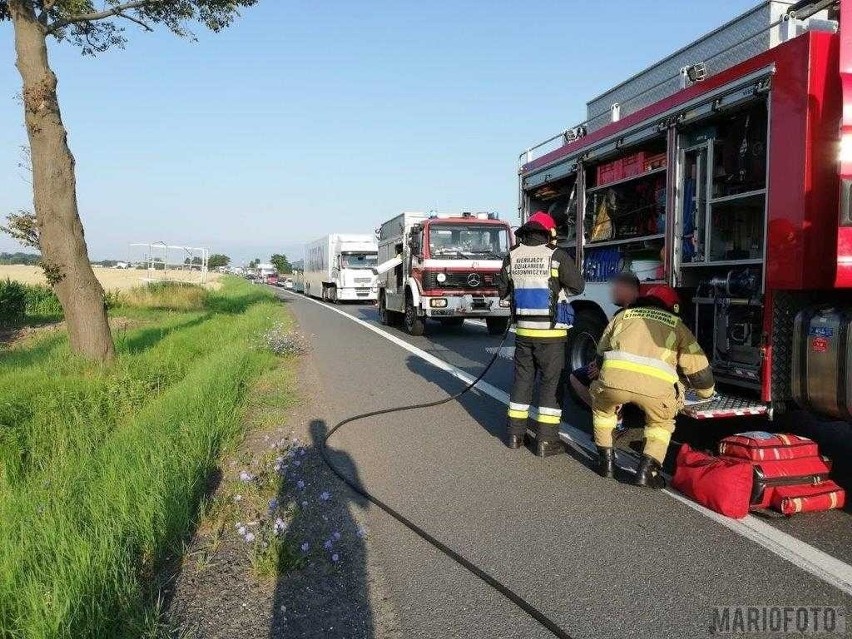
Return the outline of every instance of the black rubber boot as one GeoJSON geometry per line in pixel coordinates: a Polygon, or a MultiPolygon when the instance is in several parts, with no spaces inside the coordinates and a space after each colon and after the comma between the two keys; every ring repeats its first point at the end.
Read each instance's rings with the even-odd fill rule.
{"type": "Polygon", "coordinates": [[[614,449],[610,447],[604,447],[598,446],[597,448],[599,456],[598,461],[597,472],[601,477],[609,479],[614,478],[615,464],[615,456],[614,449]]]}
{"type": "Polygon", "coordinates": [[[505,442],[508,448],[513,449],[519,449],[524,443],[524,434],[511,434],[511,433],[507,435],[505,442]]]}
{"type": "Polygon", "coordinates": [[[528,449],[534,454],[539,457],[547,457],[565,452],[565,446],[559,438],[557,430],[554,427],[537,425],[532,428],[528,428],[525,443],[528,449]]]}
{"type": "Polygon", "coordinates": [[[661,467],[659,463],[653,458],[643,455],[633,483],[637,486],[655,489],[663,489],[666,485],[665,480],[660,473],[661,467]]]}

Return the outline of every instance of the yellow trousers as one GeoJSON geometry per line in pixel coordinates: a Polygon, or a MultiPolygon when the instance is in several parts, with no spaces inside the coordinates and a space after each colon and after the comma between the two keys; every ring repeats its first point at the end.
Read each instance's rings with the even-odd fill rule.
{"type": "Polygon", "coordinates": [[[658,397],[650,397],[628,390],[610,388],[605,386],[599,381],[594,381],[590,388],[593,402],[592,407],[595,445],[609,448],[613,446],[613,432],[617,423],[616,409],[621,405],[631,403],[636,405],[645,413],[644,444],[644,453],[662,464],[675,428],[675,418],[680,408],[680,402],[673,387],[670,396],[658,397]]]}

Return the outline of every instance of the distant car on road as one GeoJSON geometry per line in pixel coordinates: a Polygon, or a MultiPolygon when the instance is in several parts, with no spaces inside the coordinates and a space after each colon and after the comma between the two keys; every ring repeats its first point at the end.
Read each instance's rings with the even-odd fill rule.
{"type": "Polygon", "coordinates": [[[266,275],[265,280],[266,284],[271,285],[277,285],[278,283],[278,276],[275,274],[270,274],[266,275]]]}
{"type": "Polygon", "coordinates": [[[290,290],[294,290],[295,288],[295,284],[293,280],[288,278],[289,279],[285,279],[283,285],[285,289],[290,290]]]}

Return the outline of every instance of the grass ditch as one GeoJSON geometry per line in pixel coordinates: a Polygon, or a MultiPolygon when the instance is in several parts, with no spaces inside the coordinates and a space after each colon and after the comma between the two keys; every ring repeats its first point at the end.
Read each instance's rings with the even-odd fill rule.
{"type": "Polygon", "coordinates": [[[0,635],[3,639],[71,637],[157,637],[160,631],[155,577],[163,563],[180,549],[197,522],[210,477],[223,450],[232,447],[242,436],[242,416],[250,384],[281,362],[261,337],[285,320],[284,310],[267,291],[232,278],[217,292],[169,286],[122,298],[134,300],[111,311],[130,320],[131,327],[116,335],[118,359],[109,369],[84,362],[70,354],[65,338],[43,337],[0,354],[0,635]]]}

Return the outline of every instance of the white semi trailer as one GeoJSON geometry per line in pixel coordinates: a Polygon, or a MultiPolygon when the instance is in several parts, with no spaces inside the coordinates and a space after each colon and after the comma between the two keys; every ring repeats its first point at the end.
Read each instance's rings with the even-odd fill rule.
{"type": "Polygon", "coordinates": [[[377,265],[377,241],[374,235],[362,234],[330,234],[306,245],[304,264],[304,293],[330,302],[351,301],[375,301],[377,297],[377,279],[372,269],[377,265]]]}

